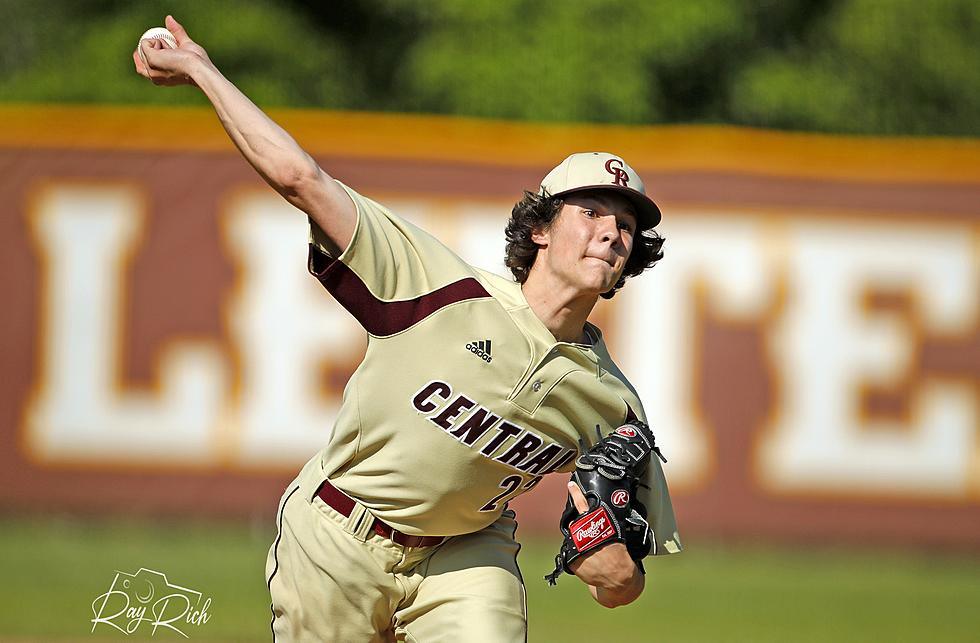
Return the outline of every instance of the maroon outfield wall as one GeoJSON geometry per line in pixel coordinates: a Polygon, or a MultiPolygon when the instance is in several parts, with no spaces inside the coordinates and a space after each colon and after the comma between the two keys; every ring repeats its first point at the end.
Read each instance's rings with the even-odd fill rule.
{"type": "MultiPolygon", "coordinates": [[[[449,208],[476,203],[502,208],[493,229],[501,230],[507,207],[566,153],[606,139],[638,168],[669,219],[676,218],[681,235],[718,220],[747,221],[763,230],[762,249],[778,248],[773,291],[756,310],[734,316],[718,310],[705,286],[696,280],[688,288],[693,316],[685,327],[684,405],[703,441],[701,455],[672,470],[674,459],[666,468],[683,534],[816,540],[868,540],[975,548],[980,544],[980,455],[977,414],[980,374],[980,293],[974,288],[980,273],[980,145],[970,141],[862,141],[721,129],[528,128],[542,143],[527,157],[512,124],[485,123],[461,140],[453,120],[376,117],[378,128],[402,135],[387,149],[374,139],[361,148],[348,141],[362,116],[303,114],[283,117],[302,131],[323,167],[365,194],[449,208]],[[779,228],[814,219],[847,238],[857,227],[937,232],[936,261],[943,260],[942,243],[965,256],[967,271],[950,275],[951,293],[937,307],[954,311],[959,325],[932,324],[919,286],[887,278],[864,292],[864,310],[901,321],[907,356],[885,385],[859,381],[845,390],[857,406],[858,431],[903,436],[930,430],[948,439],[918,489],[901,480],[855,477],[855,484],[823,487],[803,474],[767,472],[760,449],[791,408],[788,392],[793,385],[775,342],[795,303],[808,295],[780,266],[793,264],[796,250],[781,243],[779,228]],[[958,413],[930,425],[920,413],[935,384],[949,387],[958,413]],[[700,148],[703,162],[689,152],[672,165],[670,150],[681,150],[686,135],[700,148]],[[836,145],[853,153],[835,163],[831,153],[836,145]]],[[[0,506],[9,511],[59,511],[273,516],[280,492],[303,460],[296,454],[264,460],[232,446],[250,400],[248,360],[235,324],[234,299],[246,289],[251,272],[229,247],[228,222],[241,200],[268,191],[217,130],[208,111],[191,111],[165,127],[203,132],[197,140],[171,140],[166,130],[150,132],[131,118],[132,140],[117,134],[119,111],[80,111],[95,132],[77,136],[61,125],[72,111],[20,108],[0,131],[0,223],[3,319],[0,403],[0,506]],[[59,351],[86,352],[81,346],[55,344],[56,327],[76,333],[59,303],[75,295],[102,302],[81,277],[62,293],[55,277],[65,244],[75,239],[72,208],[51,195],[83,195],[118,192],[135,204],[141,227],[112,273],[122,285],[109,316],[115,323],[113,376],[102,411],[139,422],[118,399],[164,399],[167,379],[180,380],[183,370],[164,375],[162,357],[176,342],[197,341],[219,356],[226,374],[219,398],[225,420],[203,428],[219,437],[203,439],[205,457],[181,450],[180,437],[158,458],[139,446],[114,448],[110,434],[80,420],[78,430],[102,447],[71,436],[70,399],[55,382],[90,376],[59,351]]],[[[562,480],[554,475],[516,503],[524,529],[551,528],[560,509],[562,480]]],[[[315,396],[328,407],[338,401],[356,358],[329,350],[316,369],[315,396]]],[[[427,221],[451,245],[460,240],[459,224],[443,213],[427,221]]],[[[600,311],[600,326],[622,323],[625,303],[615,302],[600,311]]],[[[611,338],[614,355],[630,350],[623,339],[611,338]]]]}

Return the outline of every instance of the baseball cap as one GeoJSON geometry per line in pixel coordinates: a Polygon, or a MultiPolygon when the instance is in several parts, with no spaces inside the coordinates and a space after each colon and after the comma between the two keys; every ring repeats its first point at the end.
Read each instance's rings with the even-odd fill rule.
{"type": "Polygon", "coordinates": [[[631,201],[636,211],[639,229],[648,229],[657,225],[661,219],[661,213],[657,205],[647,196],[643,182],[634,170],[620,157],[606,152],[584,152],[570,155],[546,175],[541,183],[539,194],[558,196],[581,190],[596,189],[606,189],[615,190],[631,201]]]}

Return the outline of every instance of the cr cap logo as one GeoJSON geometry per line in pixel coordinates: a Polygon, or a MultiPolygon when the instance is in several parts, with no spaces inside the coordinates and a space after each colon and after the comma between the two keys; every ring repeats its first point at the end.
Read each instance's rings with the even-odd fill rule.
{"type": "Polygon", "coordinates": [[[627,173],[623,168],[623,163],[620,159],[612,158],[605,163],[605,170],[613,176],[613,183],[625,187],[629,187],[628,184],[629,178],[627,173]],[[618,167],[613,165],[618,163],[618,167]]]}
{"type": "Polygon", "coordinates": [[[631,438],[637,436],[637,430],[631,426],[625,425],[616,429],[614,432],[625,437],[631,438]]]}
{"type": "Polygon", "coordinates": [[[610,497],[610,500],[614,506],[621,508],[625,507],[629,501],[629,493],[625,490],[620,489],[613,492],[610,497]]]}

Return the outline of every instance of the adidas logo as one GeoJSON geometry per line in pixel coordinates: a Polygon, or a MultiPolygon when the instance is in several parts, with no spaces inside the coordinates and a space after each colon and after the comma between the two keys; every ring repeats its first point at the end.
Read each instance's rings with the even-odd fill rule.
{"type": "Polygon", "coordinates": [[[489,339],[467,343],[465,348],[488,363],[492,362],[491,351],[491,340],[489,339]]]}

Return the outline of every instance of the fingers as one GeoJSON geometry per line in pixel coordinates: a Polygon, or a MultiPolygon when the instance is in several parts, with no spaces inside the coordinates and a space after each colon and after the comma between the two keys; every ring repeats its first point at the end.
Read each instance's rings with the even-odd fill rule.
{"type": "Polygon", "coordinates": [[[137,48],[133,53],[133,57],[137,72],[144,77],[152,79],[151,67],[153,67],[151,59],[155,52],[152,50],[158,50],[163,48],[161,41],[153,39],[153,40],[141,40],[137,48]]]}
{"type": "Polygon", "coordinates": [[[167,47],[156,40],[145,40],[140,43],[138,47],[133,53],[133,58],[137,73],[148,79],[156,85],[168,85],[181,84],[173,78],[168,76],[166,72],[160,70],[153,63],[153,58],[161,50],[167,47]],[[139,55],[142,51],[143,56],[139,55]]]}
{"type": "Polygon", "coordinates": [[[165,19],[165,26],[174,36],[179,46],[183,45],[185,41],[188,42],[192,42],[183,26],[179,23],[170,14],[165,19]]]}
{"type": "Polygon", "coordinates": [[[140,62],[147,73],[147,77],[150,77],[151,69],[155,68],[153,61],[153,57],[156,52],[158,40],[154,39],[147,40],[142,40],[138,45],[137,55],[142,54],[140,62]]]}
{"type": "Polygon", "coordinates": [[[135,49],[133,52],[133,58],[137,73],[145,77],[149,77],[148,72],[141,59],[139,55],[139,50],[135,49]]]}
{"type": "Polygon", "coordinates": [[[573,481],[569,481],[567,486],[568,488],[568,492],[576,509],[581,513],[587,512],[589,508],[588,502],[583,493],[576,483],[573,481]]]}
{"type": "MultiPolygon", "coordinates": [[[[134,63],[137,73],[159,86],[169,86],[194,83],[177,71],[179,67],[179,52],[173,50],[170,44],[161,39],[153,38],[140,41],[133,53],[134,63]],[[167,58],[175,54],[178,58],[167,58]]],[[[190,42],[184,33],[184,42],[190,42]]]]}
{"type": "Polygon", "coordinates": [[[176,60],[172,58],[167,58],[171,53],[176,51],[167,43],[161,39],[148,39],[142,40],[139,44],[139,49],[136,53],[140,60],[141,65],[147,73],[147,77],[153,78],[162,74],[174,73],[175,69],[176,60]],[[142,53],[141,57],[138,54],[142,53]]]}

